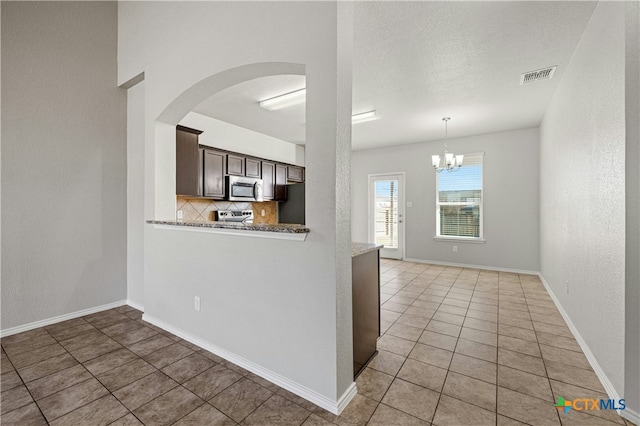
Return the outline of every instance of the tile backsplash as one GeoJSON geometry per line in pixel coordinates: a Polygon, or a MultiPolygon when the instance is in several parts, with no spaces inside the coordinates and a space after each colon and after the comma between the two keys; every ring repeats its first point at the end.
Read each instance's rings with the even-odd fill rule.
{"type": "Polygon", "coordinates": [[[183,221],[194,221],[198,222],[215,221],[215,216],[214,212],[218,210],[230,210],[234,211],[254,209],[254,223],[277,223],[277,203],[272,201],[251,203],[249,202],[241,202],[221,201],[198,198],[193,198],[177,196],[177,210],[183,210],[183,221]],[[265,216],[261,216],[261,210],[265,210],[265,216]]]}

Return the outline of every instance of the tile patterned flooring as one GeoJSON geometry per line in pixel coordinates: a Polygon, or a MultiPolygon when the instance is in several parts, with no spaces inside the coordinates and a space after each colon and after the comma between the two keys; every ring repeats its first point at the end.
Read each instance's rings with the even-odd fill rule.
{"type": "Polygon", "coordinates": [[[537,276],[411,263],[382,259],[381,264],[381,320],[383,334],[378,343],[379,353],[357,380],[358,394],[340,416],[335,416],[257,376],[142,320],[140,311],[125,306],[3,338],[1,363],[1,424],[5,425],[170,425],[384,425],[604,425],[625,425],[625,420],[612,411],[558,413],[554,406],[555,398],[608,398],[598,379],[537,276]]]}

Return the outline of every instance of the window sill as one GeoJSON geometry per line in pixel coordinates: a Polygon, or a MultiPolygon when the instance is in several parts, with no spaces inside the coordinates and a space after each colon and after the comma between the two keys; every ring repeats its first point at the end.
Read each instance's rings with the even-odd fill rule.
{"type": "Polygon", "coordinates": [[[436,241],[449,242],[453,241],[457,242],[470,243],[479,244],[483,244],[487,241],[486,240],[482,238],[460,237],[450,236],[452,237],[446,236],[433,236],[434,240],[436,241]]]}

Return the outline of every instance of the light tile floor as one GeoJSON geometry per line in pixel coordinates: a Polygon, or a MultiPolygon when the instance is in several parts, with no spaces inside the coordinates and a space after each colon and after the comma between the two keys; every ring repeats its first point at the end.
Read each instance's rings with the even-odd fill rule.
{"type": "Polygon", "coordinates": [[[357,380],[358,394],[341,415],[337,417],[249,372],[141,320],[141,312],[126,306],[3,338],[1,364],[1,424],[32,425],[140,425],[335,425],[550,425],[625,425],[625,421],[614,412],[602,411],[559,413],[554,407],[555,398],[607,398],[605,392],[537,276],[411,263],[382,259],[381,264],[382,336],[378,343],[379,353],[357,380]]]}

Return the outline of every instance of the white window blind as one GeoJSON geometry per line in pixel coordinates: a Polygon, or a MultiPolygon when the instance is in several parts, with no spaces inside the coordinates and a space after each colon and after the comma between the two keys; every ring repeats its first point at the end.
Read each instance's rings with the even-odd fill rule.
{"type": "Polygon", "coordinates": [[[437,174],[437,201],[436,228],[438,237],[482,238],[483,167],[483,152],[473,154],[465,154],[463,165],[460,169],[454,172],[443,171],[437,174]]]}

